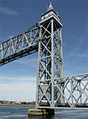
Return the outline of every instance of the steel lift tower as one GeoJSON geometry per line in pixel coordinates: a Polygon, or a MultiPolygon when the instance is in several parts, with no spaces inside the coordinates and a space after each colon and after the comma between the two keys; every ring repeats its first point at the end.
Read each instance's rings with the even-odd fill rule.
{"type": "MultiPolygon", "coordinates": [[[[46,102],[46,105],[50,107],[54,107],[56,105],[60,104],[64,102],[64,99],[62,95],[58,100],[59,91],[56,88],[56,82],[58,86],[59,84],[60,89],[63,89],[63,83],[62,85],[58,82],[60,81],[64,79],[60,79],[60,77],[63,77],[63,63],[62,46],[62,23],[61,23],[59,15],[55,12],[53,8],[51,2],[49,6],[49,7],[46,13],[42,15],[41,20],[39,23],[39,40],[38,57],[38,70],[37,85],[36,106],[38,107],[44,104],[42,103],[45,102],[46,102]],[[55,80],[59,81],[57,82],[55,80]]],[[[64,92],[63,93],[64,95],[64,92]]]]}
{"type": "Polygon", "coordinates": [[[37,72],[38,72],[37,76],[36,91],[36,109],[42,109],[37,111],[33,110],[29,111],[31,115],[32,114],[37,113],[41,114],[45,114],[48,112],[53,113],[54,111],[52,110],[57,109],[78,109],[83,108],[88,109],[88,73],[83,74],[79,74],[74,76],[63,77],[63,61],[62,42],[62,24],[60,20],[59,14],[55,12],[51,3],[50,3],[49,7],[46,13],[41,16],[41,21],[32,27],[27,31],[16,36],[0,44],[0,65],[3,65],[19,58],[38,52],[38,67],[37,72]]]}

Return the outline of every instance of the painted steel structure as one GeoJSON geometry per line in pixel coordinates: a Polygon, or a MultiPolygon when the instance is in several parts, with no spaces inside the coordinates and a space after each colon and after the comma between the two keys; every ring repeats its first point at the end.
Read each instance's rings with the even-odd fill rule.
{"type": "MultiPolygon", "coordinates": [[[[55,79],[58,79],[58,81],[60,80],[59,77],[63,77],[63,64],[62,47],[62,23],[60,22],[60,18],[56,12],[54,10],[51,4],[50,5],[46,13],[42,15],[41,20],[39,23],[40,28],[39,37],[39,41],[38,58],[38,71],[37,84],[36,103],[37,107],[41,105],[42,105],[43,102],[46,102],[47,104],[47,106],[54,107],[55,105],[55,98],[56,100],[59,94],[59,91],[56,91],[54,82],[55,84],[55,79]]],[[[64,100],[63,96],[60,96],[56,103],[63,103],[64,101],[64,100]]],[[[59,85],[60,89],[63,89],[63,86],[61,85],[59,85]]],[[[61,80],[63,80],[62,78],[61,80]]]]}
{"type": "Polygon", "coordinates": [[[39,31],[38,27],[34,26],[35,27],[27,31],[12,38],[0,44],[0,65],[4,65],[5,64],[12,61],[25,56],[28,55],[32,54],[38,51],[38,41],[39,31]]]}
{"type": "Polygon", "coordinates": [[[62,23],[61,23],[59,15],[55,12],[51,3],[50,3],[49,7],[46,13],[41,16],[41,21],[38,23],[32,28],[26,32],[25,32],[14,37],[0,44],[0,65],[3,65],[7,63],[17,59],[34,53],[38,51],[38,71],[36,87],[36,108],[61,108],[61,109],[65,107],[72,108],[83,106],[83,107],[88,106],[88,73],[74,76],[63,77],[63,63],[62,44],[62,23]]]}

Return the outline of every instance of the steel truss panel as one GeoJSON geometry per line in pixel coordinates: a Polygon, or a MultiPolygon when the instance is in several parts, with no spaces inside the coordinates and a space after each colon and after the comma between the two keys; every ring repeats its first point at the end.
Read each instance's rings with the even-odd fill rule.
{"type": "MultiPolygon", "coordinates": [[[[47,104],[50,103],[51,105],[50,99],[49,101],[49,96],[47,96],[48,100],[47,98],[47,103],[45,102],[43,102],[40,106],[39,104],[38,108],[45,108],[60,109],[88,109],[88,73],[84,74],[81,74],[73,76],[63,77],[59,77],[59,81],[56,77],[56,79],[54,79],[54,91],[56,91],[57,97],[55,98],[56,95],[54,95],[54,106],[50,105],[47,104]],[[62,98],[60,97],[64,97],[64,102],[62,103],[58,103],[58,99],[59,100],[62,98]],[[59,87],[63,86],[63,89],[59,87]],[[59,91],[59,95],[58,93],[59,91]]],[[[46,82],[50,85],[46,86],[46,90],[43,90],[43,88],[41,89],[43,93],[42,98],[45,95],[45,96],[47,95],[47,91],[48,91],[51,84],[51,81],[49,80],[45,81],[40,81],[44,84],[42,85],[46,84],[46,82]]],[[[39,101],[42,99],[41,97],[41,99],[39,101]]]]}
{"type": "Polygon", "coordinates": [[[2,65],[17,59],[25,56],[30,54],[34,54],[33,53],[38,51],[38,41],[39,31],[38,27],[34,27],[36,28],[33,28],[29,30],[28,31],[14,37],[0,44],[0,65],[2,65]]]}

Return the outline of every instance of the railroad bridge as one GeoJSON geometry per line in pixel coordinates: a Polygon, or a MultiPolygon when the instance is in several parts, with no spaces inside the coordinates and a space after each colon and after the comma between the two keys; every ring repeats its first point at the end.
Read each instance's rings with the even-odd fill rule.
{"type": "Polygon", "coordinates": [[[65,108],[72,109],[83,108],[83,109],[88,107],[88,73],[75,75],[73,76],[64,77],[63,72],[63,60],[62,41],[62,26],[63,26],[61,22],[60,17],[56,11],[55,13],[55,11],[51,3],[50,2],[49,8],[48,8],[46,13],[41,16],[41,18],[40,22],[37,23],[31,28],[27,31],[16,36],[0,44],[0,65],[3,65],[19,58],[38,52],[38,65],[37,72],[36,91],[36,108],[61,109],[65,108]]]}

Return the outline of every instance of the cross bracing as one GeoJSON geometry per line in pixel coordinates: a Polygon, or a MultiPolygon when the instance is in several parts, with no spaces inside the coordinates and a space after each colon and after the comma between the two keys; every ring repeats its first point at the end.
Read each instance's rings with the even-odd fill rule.
{"type": "MultiPolygon", "coordinates": [[[[69,106],[72,110],[72,108],[76,109],[74,108],[88,108],[88,73],[85,74],[81,74],[72,76],[64,77],[60,77],[58,81],[57,77],[55,80],[54,78],[54,104],[53,108],[59,107],[58,110],[61,107],[62,110],[64,107],[68,108],[69,106]],[[58,104],[58,100],[60,100],[61,96],[64,97],[64,101],[63,103],[59,102],[58,104]],[[62,86],[63,86],[63,89],[59,88],[62,86]]],[[[51,96],[50,98],[49,93],[51,82],[51,80],[44,80],[46,81],[41,81],[42,84],[46,83],[44,84],[46,84],[45,88],[42,88],[42,86],[39,88],[41,88],[41,92],[42,94],[39,101],[41,106],[38,107],[41,108],[46,108],[48,105],[48,109],[50,107],[52,107],[51,102],[51,96]],[[44,100],[46,105],[43,105],[42,100],[42,98],[44,103],[44,100]],[[48,84],[50,85],[47,85],[48,84]],[[47,98],[44,98],[45,97],[47,98]]]]}
{"type": "Polygon", "coordinates": [[[51,4],[50,5],[46,13],[42,15],[41,20],[41,21],[37,23],[38,24],[33,27],[31,27],[31,29],[8,40],[0,44],[0,65],[2,65],[10,62],[17,59],[33,53],[38,52],[38,64],[37,73],[36,92],[36,108],[55,108],[59,109],[61,107],[71,108],[86,107],[88,108],[88,73],[84,74],[77,75],[73,76],[64,77],[63,72],[63,61],[62,42],[62,24],[58,15],[54,10],[51,4]]]}
{"type": "Polygon", "coordinates": [[[22,57],[33,53],[38,51],[38,42],[39,30],[37,26],[27,31],[12,38],[11,38],[8,40],[0,44],[0,65],[2,65],[17,59],[22,57]]]}

